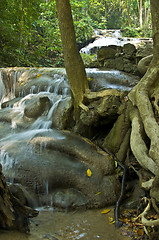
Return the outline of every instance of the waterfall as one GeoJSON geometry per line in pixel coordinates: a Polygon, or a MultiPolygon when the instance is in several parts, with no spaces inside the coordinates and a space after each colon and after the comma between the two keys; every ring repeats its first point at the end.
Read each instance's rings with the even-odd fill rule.
{"type": "Polygon", "coordinates": [[[91,69],[91,68],[86,70],[88,78],[92,79],[91,80],[89,83],[89,85],[92,91],[99,91],[105,89],[118,89],[122,91],[129,91],[133,88],[132,87],[136,85],[139,80],[139,78],[134,76],[130,74],[127,74],[123,72],[116,70],[102,70],[95,68],[91,69]]]}
{"type": "MultiPolygon", "coordinates": [[[[15,146],[18,146],[25,152],[27,148],[27,151],[32,152],[32,147],[29,147],[29,143],[31,139],[38,134],[43,134],[41,133],[49,132],[53,133],[55,138],[60,139],[66,138],[60,132],[55,129],[52,129],[52,120],[55,111],[59,104],[67,98],[70,94],[69,87],[67,82],[65,76],[61,76],[57,73],[52,75],[54,81],[49,80],[48,78],[41,91],[41,87],[36,85],[30,86],[29,85],[28,90],[29,94],[25,96],[17,102],[15,102],[10,110],[13,114],[14,112],[11,122],[10,127],[13,131],[8,135],[0,140],[0,149],[1,147],[0,156],[0,161],[4,170],[11,169],[16,162],[16,152],[13,152],[12,157],[7,149],[11,149],[15,146]],[[22,132],[18,130],[17,123],[24,119],[24,110],[27,102],[32,99],[38,97],[43,96],[47,97],[50,101],[50,109],[37,118],[33,123],[30,123],[28,127],[22,131],[22,132]],[[21,142],[26,142],[26,146],[21,146],[21,142]],[[35,87],[36,89],[36,93],[34,93],[35,87]]],[[[13,71],[9,73],[12,74],[8,77],[15,80],[12,88],[10,93],[15,94],[15,87],[17,80],[20,76],[20,74],[13,71]]],[[[4,94],[4,87],[0,77],[1,91],[1,99],[4,94]]],[[[4,115],[7,109],[1,110],[4,111],[4,115]]],[[[40,147],[43,149],[45,147],[44,145],[40,147]]],[[[22,91],[21,94],[22,97],[22,91]]]]}
{"type": "Polygon", "coordinates": [[[111,45],[122,46],[128,43],[131,43],[136,44],[140,42],[140,39],[134,38],[130,38],[122,37],[121,32],[120,30],[94,30],[95,34],[97,37],[94,42],[84,47],[80,50],[80,53],[87,54],[93,54],[97,53],[98,50],[103,46],[107,46],[111,45]]]}
{"type": "Polygon", "coordinates": [[[8,101],[14,98],[15,98],[15,92],[16,84],[22,74],[25,70],[23,68],[18,70],[15,68],[10,68],[6,69],[4,68],[0,70],[0,82],[2,82],[3,87],[1,91],[2,92],[3,90],[3,100],[1,97],[1,103],[4,102],[8,101]]]}
{"type": "Polygon", "coordinates": [[[4,150],[3,149],[0,153],[1,165],[2,163],[3,169],[7,170],[5,169],[12,168],[14,163],[14,159],[11,157],[9,157],[8,153],[4,150]]]}
{"type": "MultiPolygon", "coordinates": [[[[69,204],[76,201],[75,196],[79,194],[80,189],[77,188],[76,193],[70,189],[77,185],[78,177],[82,178],[80,174],[85,178],[81,182],[86,186],[89,182],[87,178],[86,172],[90,164],[87,160],[87,153],[89,152],[91,156],[91,160],[100,157],[92,145],[77,136],[66,131],[61,131],[58,129],[67,129],[59,124],[61,124],[60,120],[70,122],[70,126],[74,124],[72,113],[72,103],[70,95],[70,90],[67,77],[64,69],[52,69],[48,70],[34,69],[34,71],[26,74],[24,71],[20,78],[23,84],[16,84],[21,73],[16,73],[14,68],[5,72],[10,76],[8,78],[13,84],[4,92],[8,94],[12,93],[16,99],[11,99],[7,105],[3,102],[2,108],[0,112],[0,163],[2,164],[3,172],[7,180],[14,183],[19,183],[27,187],[36,194],[41,203],[51,206],[56,202],[61,201],[61,196],[64,196],[64,202],[69,204]],[[59,188],[69,188],[68,193],[63,193],[59,188]],[[76,179],[75,183],[71,179],[76,179]],[[33,72],[34,76],[30,77],[33,72]]],[[[89,84],[91,91],[98,91],[109,88],[121,89],[123,91],[128,91],[133,87],[129,84],[130,78],[118,71],[107,71],[96,69],[86,69],[88,78],[90,78],[89,84]]],[[[77,197],[84,205],[87,201],[82,193],[81,198],[77,197]]],[[[4,87],[1,80],[1,91],[3,88],[1,95],[3,99],[4,87]]],[[[102,156],[102,161],[105,165],[105,156],[102,156]]],[[[5,84],[5,89],[9,86],[5,84]]],[[[97,174],[93,172],[95,178],[97,174]]],[[[134,75],[132,78],[134,83],[134,75]]],[[[99,162],[95,159],[94,162],[99,162]]],[[[95,169],[99,169],[97,166],[95,169]]]]}
{"type": "Polygon", "coordinates": [[[52,123],[53,113],[58,106],[58,105],[63,99],[62,95],[50,94],[52,95],[48,95],[50,100],[51,100],[52,106],[47,114],[47,115],[42,116],[40,117],[32,124],[31,129],[50,129],[52,127],[52,123]]]}

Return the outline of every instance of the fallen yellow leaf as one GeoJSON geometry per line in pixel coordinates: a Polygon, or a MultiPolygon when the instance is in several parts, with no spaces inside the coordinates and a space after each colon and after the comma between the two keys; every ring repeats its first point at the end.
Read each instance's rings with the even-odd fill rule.
{"type": "Polygon", "coordinates": [[[113,218],[114,217],[109,217],[109,224],[114,224],[115,222],[113,218]]]}
{"type": "Polygon", "coordinates": [[[42,76],[42,74],[39,74],[35,77],[38,78],[42,76]]]}
{"type": "Polygon", "coordinates": [[[88,78],[87,77],[88,81],[92,81],[94,79],[92,78],[88,78]]]}
{"type": "Polygon", "coordinates": [[[106,214],[110,212],[112,210],[108,209],[105,209],[100,213],[105,214],[106,214]]]}
{"type": "Polygon", "coordinates": [[[87,172],[87,176],[90,177],[91,177],[92,173],[90,169],[88,169],[87,172]]]}
{"type": "Polygon", "coordinates": [[[96,192],[96,195],[100,195],[101,193],[102,192],[98,192],[97,194],[96,192]]]}
{"type": "Polygon", "coordinates": [[[115,223],[115,219],[114,221],[108,223],[110,224],[114,224],[115,223]]]}
{"type": "Polygon", "coordinates": [[[115,168],[117,168],[118,164],[116,160],[115,163],[115,168]]]}

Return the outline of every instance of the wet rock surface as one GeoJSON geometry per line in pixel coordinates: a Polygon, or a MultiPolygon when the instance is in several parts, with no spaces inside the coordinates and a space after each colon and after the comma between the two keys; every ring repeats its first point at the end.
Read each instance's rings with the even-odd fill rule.
{"type": "Polygon", "coordinates": [[[27,196],[34,193],[35,205],[48,205],[66,209],[83,208],[83,207],[90,208],[102,207],[106,205],[115,203],[119,195],[120,187],[120,182],[117,175],[115,175],[114,160],[107,154],[90,141],[77,135],[83,131],[87,131],[91,127],[98,127],[99,123],[105,126],[118,117],[118,110],[129,90],[137,83],[139,79],[118,71],[106,71],[95,69],[87,69],[87,74],[90,79],[90,89],[95,92],[85,97],[86,104],[90,110],[89,115],[85,112],[81,110],[80,123],[76,125],[73,116],[73,109],[67,77],[64,69],[11,68],[13,69],[2,69],[2,79],[6,88],[5,95],[2,101],[2,109],[0,110],[1,134],[0,146],[1,150],[0,160],[3,166],[3,172],[8,180],[26,187],[24,196],[28,192],[27,196]],[[66,131],[58,131],[71,128],[76,134],[66,131]]]}
{"type": "Polygon", "coordinates": [[[87,70],[87,74],[90,79],[89,84],[91,90],[95,92],[97,92],[106,89],[117,89],[123,91],[129,91],[139,82],[140,78],[131,74],[125,73],[122,71],[114,70],[110,70],[100,69],[94,68],[96,69],[89,69],[87,70]]]}
{"type": "Polygon", "coordinates": [[[65,133],[54,132],[50,130],[48,131],[39,131],[34,137],[30,135],[32,139],[28,143],[28,135],[26,139],[23,135],[31,133],[23,133],[19,136],[17,135],[13,136],[10,144],[8,144],[9,140],[6,137],[6,143],[8,146],[5,145],[1,146],[3,150],[1,152],[1,162],[3,166],[3,171],[7,179],[21,184],[28,187],[32,191],[36,193],[39,199],[39,204],[42,205],[46,204],[49,205],[51,204],[63,207],[68,207],[72,208],[85,206],[89,208],[102,206],[113,203],[116,201],[120,187],[119,181],[115,176],[111,175],[114,170],[114,162],[103,152],[98,152],[96,148],[90,143],[88,143],[80,138],[67,132],[65,133]],[[87,171],[89,168],[91,172],[91,176],[88,176],[87,171]],[[62,190],[63,188],[68,189],[66,192],[62,190]],[[99,191],[101,194],[97,195],[99,191]]]}
{"type": "Polygon", "coordinates": [[[122,46],[118,46],[114,45],[104,46],[99,49],[97,53],[97,58],[99,65],[99,66],[108,68],[115,69],[129,73],[131,73],[135,75],[139,75],[139,71],[137,66],[139,55],[141,60],[141,54],[138,54],[135,45],[134,45],[130,43],[127,43],[122,46]]]}

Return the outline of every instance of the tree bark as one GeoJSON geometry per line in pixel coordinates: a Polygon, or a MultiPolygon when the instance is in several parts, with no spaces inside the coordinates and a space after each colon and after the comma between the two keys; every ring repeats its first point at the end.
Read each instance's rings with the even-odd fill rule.
{"type": "Polygon", "coordinates": [[[159,23],[158,25],[159,21],[159,7],[158,0],[152,0],[150,1],[151,9],[151,14],[152,22],[153,38],[153,45],[154,43],[153,47],[154,51],[153,53],[154,57],[154,61],[159,60],[159,23]]]}
{"type": "Polygon", "coordinates": [[[142,11],[143,5],[142,7],[143,3],[142,5],[142,0],[137,0],[138,7],[139,17],[140,27],[142,28],[143,24],[142,21],[143,23],[142,18],[142,11]]]}
{"type": "Polygon", "coordinates": [[[74,102],[75,112],[78,108],[78,106],[85,107],[82,103],[84,94],[88,88],[88,83],[84,66],[83,62],[77,47],[76,40],[75,32],[73,22],[70,3],[69,0],[56,0],[56,4],[58,15],[59,24],[61,35],[64,57],[65,66],[68,79],[72,93],[74,102]]]}

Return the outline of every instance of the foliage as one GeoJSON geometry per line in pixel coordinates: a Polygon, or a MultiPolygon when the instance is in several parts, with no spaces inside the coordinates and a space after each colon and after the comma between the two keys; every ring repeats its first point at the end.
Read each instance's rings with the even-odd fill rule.
{"type": "MultiPolygon", "coordinates": [[[[46,1],[44,0],[1,0],[0,13],[0,66],[63,66],[63,59],[61,39],[58,24],[55,0],[46,1]]],[[[151,36],[151,27],[150,4],[149,0],[124,0],[70,0],[76,35],[78,45],[79,45],[90,40],[93,34],[93,29],[123,29],[123,31],[126,36],[143,37],[151,36]],[[141,8],[139,8],[138,1],[142,8],[142,26],[140,26],[139,16],[141,15],[141,8]]]]}
{"type": "Polygon", "coordinates": [[[94,66],[97,61],[96,53],[95,55],[87,54],[82,54],[81,52],[81,56],[83,60],[85,67],[89,67],[87,66],[91,67],[89,66],[94,66]]]}
{"type": "Polygon", "coordinates": [[[138,29],[134,28],[127,26],[129,27],[125,27],[122,31],[123,36],[126,37],[127,36],[132,37],[136,38],[134,37],[139,37],[141,34],[140,35],[141,29],[138,29]]]}
{"type": "Polygon", "coordinates": [[[80,42],[88,40],[92,35],[93,33],[92,20],[89,15],[87,10],[89,6],[88,1],[81,1],[71,0],[72,16],[73,16],[74,24],[76,35],[77,42],[80,43],[80,42]]]}

